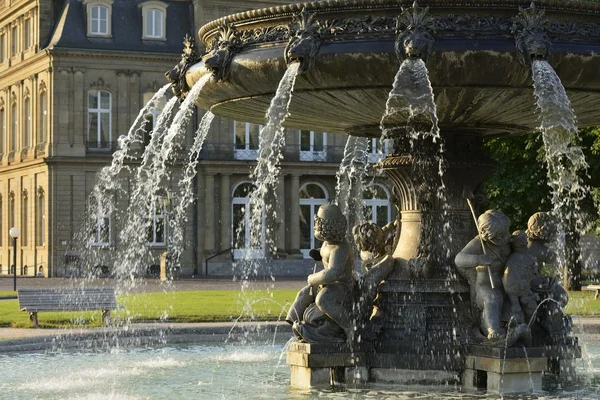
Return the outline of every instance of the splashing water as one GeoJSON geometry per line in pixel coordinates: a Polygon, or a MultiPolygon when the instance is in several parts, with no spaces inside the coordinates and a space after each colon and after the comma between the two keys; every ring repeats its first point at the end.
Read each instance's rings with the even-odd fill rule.
{"type": "Polygon", "coordinates": [[[200,154],[204,143],[215,115],[208,110],[204,115],[196,131],[193,145],[188,154],[183,175],[178,184],[179,188],[179,198],[174,210],[173,215],[169,222],[171,251],[170,258],[177,266],[179,263],[179,258],[183,249],[184,230],[187,222],[187,218],[186,211],[189,205],[194,201],[193,180],[197,173],[197,166],[200,154]]]}
{"type": "Polygon", "coordinates": [[[558,265],[566,265],[568,261],[577,259],[580,253],[578,237],[584,233],[585,228],[580,203],[588,194],[589,189],[581,182],[580,177],[586,174],[587,164],[582,149],[578,146],[579,140],[576,118],[565,90],[559,77],[547,61],[535,60],[532,65],[534,93],[540,115],[541,123],[539,129],[542,134],[545,152],[545,159],[548,172],[548,183],[551,189],[553,209],[553,214],[557,217],[559,230],[565,231],[566,243],[558,239],[557,248],[558,265]]]}
{"type": "Polygon", "coordinates": [[[426,65],[421,59],[405,59],[395,77],[393,87],[388,96],[385,113],[381,120],[382,138],[393,139],[394,145],[394,153],[410,154],[412,164],[413,176],[420,180],[416,187],[416,195],[421,212],[422,226],[418,249],[418,257],[432,261],[439,266],[448,256],[449,246],[432,246],[440,236],[451,242],[447,212],[447,201],[446,188],[443,181],[446,165],[444,157],[444,144],[440,134],[434,96],[426,65]],[[440,227],[444,232],[440,233],[440,227]],[[446,254],[441,254],[445,250],[446,254]]]}
{"type": "MultiPolygon", "coordinates": [[[[259,264],[256,260],[258,253],[262,256],[274,250],[273,230],[274,223],[279,216],[274,208],[277,200],[275,194],[278,181],[280,167],[279,163],[283,156],[283,150],[285,143],[285,131],[282,125],[289,114],[289,108],[293,90],[299,67],[299,63],[292,63],[286,71],[269,106],[266,116],[267,123],[261,130],[259,134],[259,144],[257,164],[251,176],[255,184],[255,188],[249,195],[249,210],[244,211],[250,215],[248,223],[249,238],[246,238],[246,222],[244,217],[236,231],[236,242],[247,248],[243,253],[243,259],[238,264],[241,268],[241,276],[242,282],[246,282],[250,276],[258,274],[259,264]]],[[[243,283],[242,290],[247,287],[243,283]]]]}
{"type": "Polygon", "coordinates": [[[347,141],[345,146],[343,158],[336,176],[337,181],[335,198],[334,203],[339,206],[343,214],[347,216],[349,233],[354,225],[365,219],[363,203],[364,180],[367,174],[368,160],[368,156],[367,151],[369,142],[369,138],[350,136],[347,141]]]}

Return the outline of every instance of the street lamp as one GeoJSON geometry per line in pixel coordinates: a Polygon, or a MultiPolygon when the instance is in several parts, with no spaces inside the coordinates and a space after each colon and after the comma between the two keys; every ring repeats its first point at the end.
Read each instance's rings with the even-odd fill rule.
{"type": "Polygon", "coordinates": [[[12,290],[16,291],[17,289],[16,279],[17,279],[16,267],[17,263],[17,238],[19,237],[20,233],[20,229],[16,227],[12,227],[9,231],[9,235],[12,237],[13,241],[13,279],[13,285],[14,289],[12,290]]]}

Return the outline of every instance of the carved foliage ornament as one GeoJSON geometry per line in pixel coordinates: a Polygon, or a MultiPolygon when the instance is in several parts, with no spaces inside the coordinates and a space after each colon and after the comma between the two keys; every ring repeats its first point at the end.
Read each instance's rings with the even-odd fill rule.
{"type": "Polygon", "coordinates": [[[190,66],[200,61],[200,58],[196,51],[194,40],[191,36],[186,35],[183,42],[184,47],[180,62],[172,69],[164,74],[172,85],[172,89],[175,95],[181,100],[186,96],[190,89],[186,81],[185,76],[190,66]]]}
{"type": "Polygon", "coordinates": [[[202,57],[206,68],[210,70],[217,81],[226,80],[233,57],[241,50],[243,44],[240,33],[234,25],[230,24],[222,26],[210,46],[210,50],[206,55],[202,57]]]}
{"type": "Polygon", "coordinates": [[[290,38],[288,44],[285,49],[284,54],[285,60],[288,65],[293,62],[300,62],[299,73],[303,73],[309,70],[314,64],[315,58],[319,51],[321,43],[321,26],[318,20],[316,20],[316,13],[311,13],[305,7],[301,12],[293,16],[292,24],[290,26],[290,38]]]}
{"type": "Polygon", "coordinates": [[[396,31],[397,37],[395,43],[395,49],[396,55],[401,62],[407,58],[420,58],[426,62],[433,51],[435,42],[432,34],[434,27],[434,21],[429,14],[429,7],[423,8],[419,7],[415,1],[412,7],[408,9],[402,8],[402,13],[397,19],[396,31]]]}
{"type": "Polygon", "coordinates": [[[547,31],[548,21],[543,10],[536,9],[533,1],[530,7],[526,9],[520,8],[520,12],[513,20],[512,32],[515,36],[518,58],[521,64],[528,67],[535,59],[546,59],[551,50],[551,43],[547,31]]]}

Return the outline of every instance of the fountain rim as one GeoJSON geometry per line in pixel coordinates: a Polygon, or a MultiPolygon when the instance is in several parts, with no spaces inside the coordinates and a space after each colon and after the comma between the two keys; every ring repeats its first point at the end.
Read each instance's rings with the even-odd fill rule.
{"type": "MultiPolygon", "coordinates": [[[[198,32],[199,39],[206,45],[210,37],[214,35],[219,28],[227,24],[249,24],[259,21],[265,21],[290,17],[304,9],[314,12],[372,10],[387,10],[400,9],[404,7],[409,7],[413,4],[413,0],[378,0],[372,4],[368,4],[366,0],[325,0],[313,2],[297,3],[273,7],[252,10],[229,15],[212,21],[202,26],[198,32]]],[[[481,9],[493,7],[498,8],[526,8],[535,3],[536,8],[551,11],[573,12],[589,14],[600,14],[600,2],[596,2],[577,0],[530,0],[465,0],[457,3],[451,0],[421,0],[418,5],[423,7],[458,8],[463,9],[468,8],[481,9]]]]}

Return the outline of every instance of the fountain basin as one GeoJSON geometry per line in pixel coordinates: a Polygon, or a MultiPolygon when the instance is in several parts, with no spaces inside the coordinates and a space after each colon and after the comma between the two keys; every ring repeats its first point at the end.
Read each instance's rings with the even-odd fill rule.
{"type": "MultiPolygon", "coordinates": [[[[228,75],[224,81],[214,80],[205,86],[196,104],[220,116],[263,124],[265,112],[286,69],[284,51],[289,35],[287,28],[293,15],[303,8],[316,13],[322,27],[321,34],[322,42],[313,67],[297,79],[286,126],[375,137],[380,135],[379,122],[385,110],[385,103],[399,64],[394,51],[395,19],[412,1],[383,0],[366,4],[360,1],[328,1],[291,5],[236,14],[211,22],[200,29],[199,36],[206,47],[214,40],[220,26],[233,23],[241,33],[242,46],[233,58],[228,75]]],[[[420,1],[420,7],[429,6],[434,22],[435,49],[428,61],[429,74],[434,90],[441,129],[496,136],[531,131],[538,126],[531,82],[530,68],[519,63],[511,26],[520,8],[529,6],[529,0],[480,0],[455,3],[443,0],[420,1]]],[[[600,80],[597,75],[600,65],[600,4],[580,1],[542,0],[535,3],[537,8],[545,10],[549,23],[547,27],[553,46],[548,60],[561,78],[570,98],[581,128],[598,124],[597,110],[600,106],[600,80]]],[[[201,62],[189,68],[186,77],[189,87],[209,72],[201,62]]]]}

